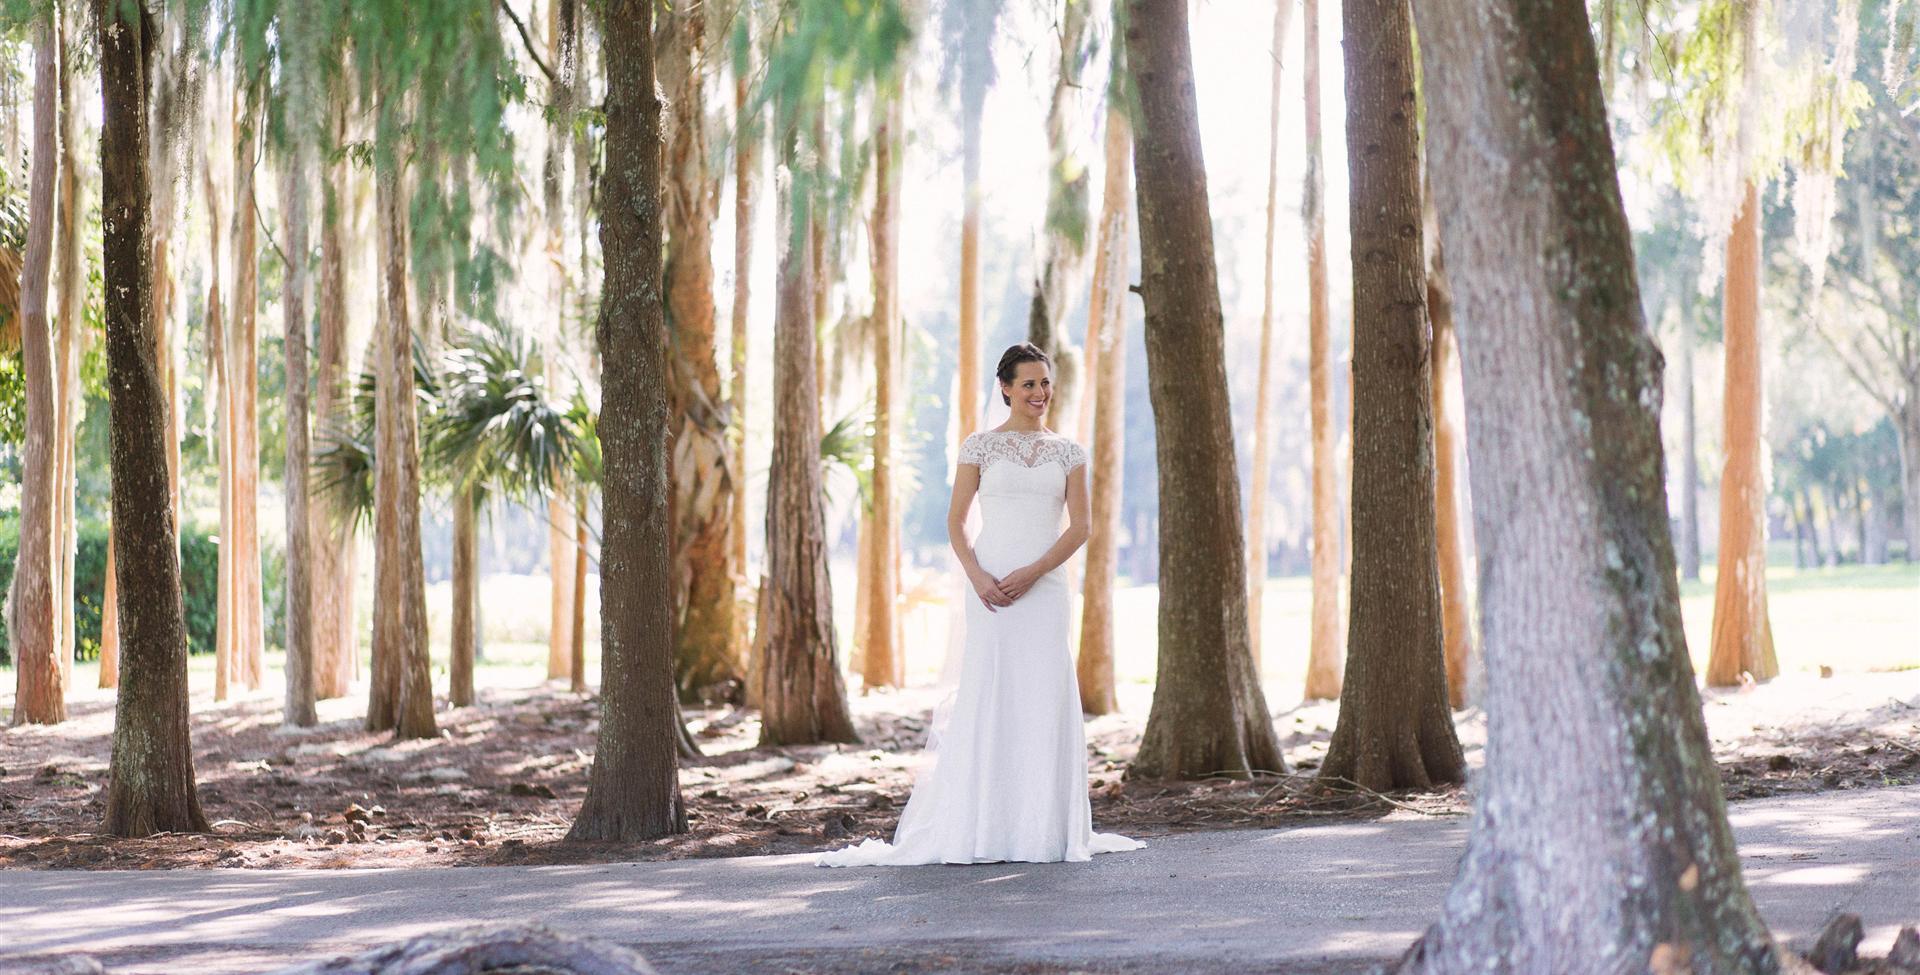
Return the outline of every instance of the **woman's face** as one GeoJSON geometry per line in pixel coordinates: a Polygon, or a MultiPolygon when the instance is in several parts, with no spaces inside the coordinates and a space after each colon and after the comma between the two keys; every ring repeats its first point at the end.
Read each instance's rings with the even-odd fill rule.
{"type": "Polygon", "coordinates": [[[1047,364],[1035,360],[1018,363],[1012,383],[1001,383],[1001,391],[1010,401],[1010,412],[1038,420],[1043,417],[1050,403],[1052,392],[1050,370],[1047,364]]]}

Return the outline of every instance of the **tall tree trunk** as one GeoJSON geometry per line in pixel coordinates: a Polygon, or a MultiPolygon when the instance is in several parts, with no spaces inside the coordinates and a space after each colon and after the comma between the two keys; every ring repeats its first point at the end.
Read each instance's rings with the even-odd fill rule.
{"type": "MultiPolygon", "coordinates": [[[[750,112],[750,78],[744,58],[734,66],[734,267],[730,330],[731,360],[729,399],[731,408],[732,518],[730,533],[733,584],[737,599],[748,590],[752,576],[748,562],[747,417],[749,391],[748,344],[754,217],[760,146],[763,136],[750,112]]],[[[748,659],[752,645],[747,613],[735,611],[734,652],[736,659],[748,659]]]]}
{"type": "Polygon", "coordinates": [[[1087,358],[1093,373],[1093,455],[1090,508],[1092,529],[1086,549],[1082,626],[1076,672],[1083,711],[1094,716],[1118,711],[1115,691],[1113,602],[1123,479],[1125,378],[1127,345],[1123,282],[1128,266],[1132,135],[1124,97],[1124,48],[1115,44],[1112,54],[1116,63],[1107,98],[1103,198],[1089,311],[1087,358]]]}
{"type": "MultiPolygon", "coordinates": [[[[223,257],[220,226],[226,212],[214,174],[215,166],[210,157],[203,170],[209,228],[208,283],[204,313],[204,329],[216,386],[214,423],[217,433],[220,548],[217,561],[214,701],[225,701],[229,696],[231,679],[235,673],[235,549],[235,445],[234,398],[236,387],[225,323],[221,268],[223,257]]],[[[210,146],[220,146],[223,123],[216,112],[210,146]]]]}
{"type": "Polygon", "coordinates": [[[1659,354],[1642,318],[1591,33],[1580,0],[1419,0],[1420,38],[1442,230],[1460,301],[1476,536],[1481,546],[1483,644],[1488,668],[1488,761],[1477,783],[1475,829],[1441,918],[1400,964],[1403,972],[1523,973],[1590,969],[1770,973],[1778,963],[1744,888],[1685,646],[1663,485],[1659,354]]]}
{"type": "Polygon", "coordinates": [[[605,278],[597,338],[604,365],[601,440],[604,458],[603,508],[601,726],[586,799],[567,839],[633,842],[686,831],[687,822],[677,780],[678,710],[673,678],[670,476],[668,467],[667,336],[661,293],[662,266],[660,192],[661,108],[654,79],[651,0],[608,0],[604,22],[604,55],[608,79],[605,202],[600,228],[605,278]]]}
{"type": "Polygon", "coordinates": [[[287,723],[303,728],[316,724],[315,699],[316,660],[312,642],[311,526],[308,499],[308,378],[306,281],[308,253],[308,172],[305,140],[297,136],[280,177],[287,269],[282,291],[285,374],[285,474],[287,543],[285,557],[285,710],[287,723]]]}
{"type": "Polygon", "coordinates": [[[117,557],[113,531],[110,521],[107,548],[105,575],[102,600],[100,665],[102,684],[117,688],[119,683],[119,627],[117,557]]]}
{"type": "Polygon", "coordinates": [[[57,539],[55,361],[47,304],[54,233],[56,176],[59,163],[57,148],[57,67],[59,37],[50,11],[34,22],[34,87],[28,233],[21,271],[19,313],[27,414],[21,493],[18,547],[7,626],[15,657],[16,690],[13,723],[58,723],[66,719],[66,673],[60,660],[59,617],[55,605],[55,564],[57,539]]]}
{"type": "Polygon", "coordinates": [[[1905,388],[1896,425],[1897,441],[1900,459],[1901,492],[1903,517],[1902,524],[1906,547],[1906,562],[1920,562],[1920,370],[1915,370],[1905,388]]]}
{"type": "Polygon", "coordinates": [[[1052,416],[1073,416],[1084,384],[1081,359],[1064,325],[1065,314],[1073,302],[1078,270],[1087,250],[1089,172],[1078,157],[1074,122],[1083,114],[1078,108],[1082,69],[1089,58],[1085,42],[1091,4],[1071,2],[1056,8],[1057,18],[1052,31],[1057,38],[1059,61],[1046,122],[1048,152],[1047,195],[1041,265],[1030,304],[1028,342],[1046,351],[1053,361],[1052,416]]]}
{"type": "MultiPolygon", "coordinates": [[[[585,656],[585,623],[584,618],[585,592],[588,564],[588,515],[590,502],[584,485],[577,489],[574,508],[577,514],[575,523],[573,579],[572,592],[573,598],[570,655],[570,691],[583,694],[587,692],[585,656]]],[[[675,712],[676,722],[679,723],[679,712],[676,706],[675,712]]],[[[686,731],[681,723],[680,732],[684,736],[686,731]]]]}
{"type": "Polygon", "coordinates": [[[140,7],[108,0],[94,0],[103,94],[103,123],[101,143],[104,293],[111,417],[112,530],[121,573],[119,619],[127,639],[120,663],[124,679],[117,698],[103,831],[116,836],[144,836],[163,831],[200,832],[208,829],[195,792],[188,716],[187,651],[174,516],[168,492],[167,442],[168,408],[155,357],[151,254],[147,247],[149,196],[147,165],[147,65],[155,26],[140,7]]]}
{"type": "MultiPolygon", "coordinates": [[[[353,604],[356,558],[351,523],[323,505],[310,505],[313,568],[313,643],[316,666],[316,698],[329,699],[347,696],[357,671],[357,641],[353,604]]],[[[345,224],[347,220],[343,162],[330,159],[322,165],[322,185],[316,376],[313,411],[318,428],[337,431],[347,429],[347,341],[345,224]]],[[[337,143],[345,141],[344,108],[337,93],[329,102],[330,128],[337,143]]]]}
{"type": "Polygon", "coordinates": [[[1156,441],[1160,505],[1158,668],[1152,708],[1131,773],[1146,778],[1182,778],[1281,770],[1285,767],[1250,652],[1246,610],[1246,563],[1224,356],[1224,332],[1194,88],[1186,0],[1133,0],[1125,27],[1126,56],[1137,93],[1137,137],[1134,145],[1149,388],[1156,429],[1167,433],[1156,441]]]}
{"type": "MultiPolygon", "coordinates": [[[[54,353],[57,416],[55,430],[56,500],[54,569],[58,581],[53,591],[59,630],[57,643],[66,684],[72,686],[71,668],[77,644],[75,620],[75,567],[78,539],[76,445],[84,402],[78,369],[85,325],[81,309],[86,287],[82,262],[82,181],[77,151],[79,111],[73,92],[72,52],[80,45],[73,28],[74,12],[64,1],[54,7],[59,48],[57,83],[59,108],[60,170],[57,184],[59,217],[55,232],[53,262],[56,273],[54,302],[58,328],[54,353]]],[[[100,687],[113,687],[104,665],[101,669],[100,687]]]]}
{"type": "Polygon", "coordinates": [[[1343,549],[1343,512],[1339,501],[1337,433],[1334,424],[1334,385],[1325,234],[1318,0],[1303,0],[1304,79],[1306,164],[1303,217],[1307,228],[1311,469],[1311,589],[1310,650],[1303,697],[1310,700],[1340,697],[1346,632],[1340,607],[1343,549]]]}
{"type": "Polygon", "coordinates": [[[1700,580],[1701,556],[1698,499],[1699,494],[1694,385],[1694,350],[1697,339],[1694,324],[1688,316],[1683,315],[1679,326],[1678,359],[1681,381],[1677,384],[1681,403],[1681,535],[1678,546],[1680,565],[1683,578],[1694,581],[1700,580]]]}
{"type": "Polygon", "coordinates": [[[952,442],[959,443],[978,429],[981,418],[982,353],[980,327],[980,299],[982,207],[983,188],[981,182],[984,104],[993,73],[992,50],[993,23],[990,16],[982,16],[986,4],[962,5],[968,12],[960,56],[963,204],[960,249],[958,338],[955,406],[957,435],[952,442]]]}
{"type": "Polygon", "coordinates": [[[1254,424],[1255,430],[1247,516],[1249,581],[1248,610],[1250,644],[1256,674],[1260,674],[1262,657],[1262,629],[1264,585],[1268,572],[1266,517],[1271,463],[1272,355],[1273,351],[1274,279],[1278,205],[1280,134],[1279,122],[1283,71],[1283,53],[1293,0],[1275,0],[1269,123],[1270,130],[1263,280],[1263,305],[1260,332],[1254,424]]]}
{"type": "Polygon", "coordinates": [[[1350,186],[1353,281],[1353,545],[1347,664],[1338,720],[1320,775],[1377,790],[1431,787],[1464,779],[1464,762],[1448,706],[1435,530],[1434,450],[1427,310],[1411,15],[1406,0],[1348,0],[1343,6],[1350,186]]]}
{"type": "Polygon", "coordinates": [[[264,668],[260,550],[258,536],[258,478],[259,466],[257,388],[257,220],[255,196],[255,129],[263,115],[257,110],[257,98],[244,82],[235,85],[234,108],[236,120],[233,229],[233,288],[230,294],[231,313],[227,317],[230,371],[235,383],[230,398],[234,431],[232,534],[221,541],[233,546],[233,630],[237,642],[233,645],[235,677],[250,689],[259,689],[264,668]]]}
{"type": "MultiPolygon", "coordinates": [[[[768,584],[762,590],[761,626],[765,633],[761,744],[769,745],[857,741],[837,658],[823,512],[819,398],[814,367],[815,336],[809,300],[813,285],[807,249],[814,211],[808,183],[796,188],[791,178],[777,180],[777,238],[780,242],[775,331],[775,438],[769,477],[766,530],[768,584]]],[[[781,165],[797,176],[800,154],[794,115],[799,107],[784,101],[776,107],[781,165]]]]}
{"type": "Polygon", "coordinates": [[[467,707],[474,703],[474,671],[478,641],[478,546],[477,517],[480,500],[471,487],[462,489],[453,501],[452,601],[449,672],[449,704],[454,707],[467,707]]]}
{"type": "Polygon", "coordinates": [[[1460,419],[1456,416],[1448,390],[1456,381],[1456,334],[1452,314],[1452,293],[1438,231],[1436,210],[1430,197],[1424,205],[1423,230],[1427,255],[1426,293],[1431,323],[1430,389],[1433,424],[1435,528],[1447,697],[1453,709],[1465,708],[1478,694],[1480,664],[1475,650],[1467,591],[1467,543],[1459,496],[1463,484],[1460,419]]]}
{"type": "MultiPolygon", "coordinates": [[[[549,388],[557,388],[562,376],[563,319],[567,305],[568,283],[565,243],[564,162],[578,76],[578,0],[551,0],[549,7],[549,54],[554,70],[548,94],[552,103],[543,173],[543,213],[547,229],[548,281],[552,312],[545,320],[546,378],[549,388]]],[[[547,501],[550,580],[550,620],[547,680],[570,677],[572,604],[573,525],[575,518],[566,500],[570,487],[563,471],[547,501]]]]}
{"type": "Polygon", "coordinates": [[[745,661],[735,655],[733,584],[728,568],[734,472],[727,445],[728,416],[716,360],[716,310],[714,301],[711,228],[716,218],[709,185],[702,89],[707,67],[704,6],[692,3],[661,14],[655,38],[660,82],[669,99],[664,191],[667,243],[664,273],[672,358],[670,398],[674,432],[672,456],[675,518],[676,681],[683,700],[696,700],[704,689],[745,678],[745,661]]]}
{"type": "Polygon", "coordinates": [[[904,143],[901,94],[894,90],[877,95],[878,126],[874,136],[875,194],[870,227],[874,328],[873,361],[876,377],[870,489],[872,530],[867,552],[872,565],[871,603],[865,624],[864,655],[860,668],[865,688],[903,685],[905,676],[902,648],[896,643],[899,582],[897,571],[898,540],[893,477],[893,442],[900,319],[898,293],[898,241],[901,153],[904,143]]]}
{"type": "Polygon", "coordinates": [[[1773,678],[1779,671],[1769,619],[1766,579],[1765,472],[1763,466],[1763,410],[1759,294],[1760,237],[1758,187],[1749,180],[1726,245],[1723,321],[1725,352],[1724,444],[1726,453],[1721,481],[1719,538],[1711,646],[1706,678],[1709,687],[1737,686],[1745,673],[1758,682],[1773,678]]]}
{"type": "Polygon", "coordinates": [[[420,481],[406,259],[408,253],[405,207],[402,198],[397,161],[377,176],[386,321],[376,354],[375,577],[375,694],[368,713],[369,730],[393,730],[397,738],[425,738],[437,735],[429,667],[420,530],[420,481]]]}

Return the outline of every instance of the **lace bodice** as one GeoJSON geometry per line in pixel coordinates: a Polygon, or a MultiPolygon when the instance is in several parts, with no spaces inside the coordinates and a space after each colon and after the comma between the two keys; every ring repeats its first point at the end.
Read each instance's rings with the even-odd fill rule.
{"type": "Polygon", "coordinates": [[[1050,431],[982,431],[970,435],[963,442],[958,453],[958,463],[979,465],[983,475],[992,465],[1005,461],[1027,468],[1035,468],[1050,462],[1059,464],[1063,472],[1068,473],[1087,463],[1086,451],[1070,439],[1050,431]]]}

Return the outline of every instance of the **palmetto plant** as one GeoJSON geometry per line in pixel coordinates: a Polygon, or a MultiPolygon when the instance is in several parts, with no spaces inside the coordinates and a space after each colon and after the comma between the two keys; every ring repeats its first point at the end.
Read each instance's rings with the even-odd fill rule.
{"type": "Polygon", "coordinates": [[[496,491],[527,502],[546,496],[560,473],[576,467],[583,447],[594,440],[590,413],[582,400],[570,403],[554,399],[543,378],[540,353],[528,337],[500,328],[476,324],[442,358],[438,409],[425,425],[425,455],[430,470],[446,480],[455,495],[472,491],[477,498],[496,491]]]}

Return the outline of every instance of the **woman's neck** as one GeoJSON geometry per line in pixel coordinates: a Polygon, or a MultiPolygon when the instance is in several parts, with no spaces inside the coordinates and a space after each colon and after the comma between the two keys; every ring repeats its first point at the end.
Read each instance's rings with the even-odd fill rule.
{"type": "Polygon", "coordinates": [[[1045,431],[1044,423],[1039,419],[1015,415],[1011,415],[999,429],[1004,432],[1032,433],[1045,431]]]}

